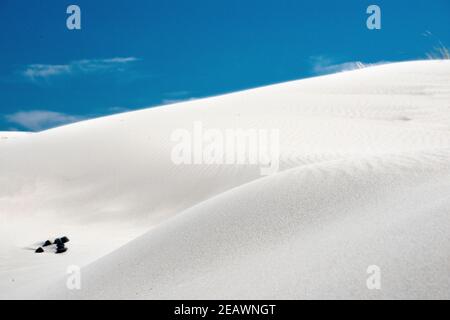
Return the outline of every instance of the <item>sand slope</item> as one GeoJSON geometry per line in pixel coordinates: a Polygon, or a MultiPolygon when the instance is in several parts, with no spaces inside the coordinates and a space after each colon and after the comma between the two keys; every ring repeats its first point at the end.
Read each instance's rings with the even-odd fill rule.
{"type": "Polygon", "coordinates": [[[355,71],[291,82],[221,96],[91,120],[0,143],[0,298],[352,298],[449,298],[450,281],[449,263],[450,191],[450,61],[418,61],[383,65],[355,71]],[[280,129],[281,171],[263,178],[257,165],[176,165],[171,162],[171,133],[178,128],[192,129],[193,121],[201,121],[205,127],[222,129],[233,128],[280,129]],[[70,252],[61,256],[50,254],[37,255],[26,249],[39,240],[63,233],[72,238],[70,252]],[[68,291],[65,285],[67,265],[82,265],[82,290],[68,291]],[[368,265],[379,265],[382,273],[382,290],[367,290],[368,265]]]}

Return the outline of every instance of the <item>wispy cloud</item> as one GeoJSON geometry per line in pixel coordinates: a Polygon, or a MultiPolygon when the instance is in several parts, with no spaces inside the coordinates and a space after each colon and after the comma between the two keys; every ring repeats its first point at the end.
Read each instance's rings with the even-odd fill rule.
{"type": "Polygon", "coordinates": [[[331,59],[324,56],[314,56],[310,58],[312,65],[312,71],[316,74],[321,75],[353,70],[363,68],[367,65],[359,61],[355,61],[339,63],[336,63],[331,59]]]}
{"type": "Polygon", "coordinates": [[[83,117],[45,110],[33,110],[31,111],[21,111],[11,114],[5,116],[5,120],[10,123],[20,126],[27,130],[35,131],[39,131],[50,128],[58,126],[83,120],[83,117]]]}
{"type": "Polygon", "coordinates": [[[162,105],[175,104],[175,103],[186,102],[191,101],[199,99],[195,97],[188,97],[190,98],[181,99],[183,98],[177,99],[163,99],[161,102],[162,105]]]}
{"type": "Polygon", "coordinates": [[[187,90],[181,90],[177,91],[174,91],[165,93],[165,98],[161,100],[161,104],[165,105],[168,104],[172,104],[176,103],[189,101],[198,99],[197,97],[191,96],[191,92],[187,90]]]}
{"type": "Polygon", "coordinates": [[[70,66],[68,65],[50,65],[36,64],[32,64],[34,65],[30,65],[23,71],[23,75],[27,77],[27,78],[34,79],[40,77],[45,78],[49,77],[66,73],[70,73],[70,66]]]}
{"type": "Polygon", "coordinates": [[[24,77],[30,80],[48,79],[52,77],[64,75],[72,75],[84,73],[88,73],[110,71],[123,71],[127,69],[128,64],[140,60],[135,57],[113,57],[115,58],[101,59],[86,59],[73,61],[66,64],[31,64],[26,66],[21,72],[24,77]]]}
{"type": "Polygon", "coordinates": [[[113,107],[107,108],[107,113],[113,113],[113,114],[117,113],[121,113],[130,111],[132,109],[126,108],[128,107],[115,106],[113,107]]]}

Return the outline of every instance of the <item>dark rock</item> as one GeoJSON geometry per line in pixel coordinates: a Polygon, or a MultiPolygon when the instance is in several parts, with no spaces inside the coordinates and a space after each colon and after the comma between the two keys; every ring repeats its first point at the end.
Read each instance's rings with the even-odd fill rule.
{"type": "Polygon", "coordinates": [[[70,239],[68,237],[64,236],[61,238],[60,239],[62,243],[66,243],[70,241],[70,239]]]}
{"type": "Polygon", "coordinates": [[[48,240],[47,239],[43,245],[44,247],[47,246],[51,245],[52,244],[51,241],[48,240]]]}
{"type": "Polygon", "coordinates": [[[42,247],[40,247],[36,249],[35,252],[36,253],[43,253],[44,251],[42,247]]]}
{"type": "Polygon", "coordinates": [[[65,247],[61,247],[57,248],[57,249],[55,253],[58,254],[63,253],[67,251],[67,248],[65,247]]]}
{"type": "Polygon", "coordinates": [[[60,238],[56,238],[54,241],[54,244],[59,245],[57,244],[62,244],[62,242],[60,238]]]}
{"type": "Polygon", "coordinates": [[[56,248],[63,248],[66,246],[62,243],[58,243],[56,246],[58,247],[56,248]]]}

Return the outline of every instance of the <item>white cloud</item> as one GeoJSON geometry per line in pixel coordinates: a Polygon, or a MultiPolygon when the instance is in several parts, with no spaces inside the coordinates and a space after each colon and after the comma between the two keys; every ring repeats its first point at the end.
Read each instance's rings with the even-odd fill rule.
{"type": "Polygon", "coordinates": [[[161,104],[165,105],[168,104],[172,104],[182,102],[184,102],[199,99],[193,96],[190,96],[191,92],[186,90],[181,90],[179,91],[174,91],[166,93],[165,94],[166,98],[162,99],[161,104]]]}
{"type": "Polygon", "coordinates": [[[124,71],[127,64],[137,61],[139,60],[134,57],[113,57],[115,58],[103,59],[86,59],[73,61],[67,64],[33,64],[27,65],[25,69],[22,71],[22,75],[31,80],[44,79],[60,75],[97,72],[100,71],[124,71]]]}
{"type": "Polygon", "coordinates": [[[131,62],[138,61],[138,59],[134,57],[117,57],[113,58],[100,60],[106,63],[126,63],[131,62]]]}
{"type": "Polygon", "coordinates": [[[121,113],[130,111],[130,109],[125,107],[115,106],[113,107],[111,107],[107,109],[108,112],[113,113],[121,113]]]}
{"type": "Polygon", "coordinates": [[[196,100],[198,99],[195,97],[188,97],[190,98],[180,99],[163,99],[161,102],[162,105],[173,104],[182,102],[186,102],[196,100]]]}
{"type": "Polygon", "coordinates": [[[34,65],[29,65],[23,73],[25,76],[32,79],[40,77],[44,78],[52,76],[66,73],[70,73],[70,67],[67,65],[50,65],[36,64],[32,64],[34,65]]]}
{"type": "Polygon", "coordinates": [[[6,121],[22,127],[28,130],[35,131],[39,131],[50,128],[82,120],[83,118],[79,116],[70,115],[62,113],[44,110],[33,110],[31,111],[21,111],[5,116],[6,121]]]}
{"type": "Polygon", "coordinates": [[[322,56],[315,56],[310,58],[312,62],[312,69],[315,74],[328,74],[359,69],[366,67],[362,62],[358,61],[339,63],[335,63],[330,59],[326,57],[322,56]]]}

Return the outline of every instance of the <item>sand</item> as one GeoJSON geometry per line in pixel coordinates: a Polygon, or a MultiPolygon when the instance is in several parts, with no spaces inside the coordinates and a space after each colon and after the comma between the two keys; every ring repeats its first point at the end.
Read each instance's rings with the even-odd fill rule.
{"type": "Polygon", "coordinates": [[[450,298],[450,129],[450,61],[435,60],[395,63],[274,85],[225,95],[125,113],[81,122],[37,133],[0,140],[0,298],[82,299],[345,299],[450,298]],[[269,175],[261,175],[260,166],[249,164],[175,164],[170,157],[174,146],[171,136],[176,129],[193,130],[193,124],[200,121],[204,127],[218,130],[237,129],[279,130],[279,171],[269,175]],[[36,255],[33,251],[42,241],[64,235],[70,237],[69,252],[59,255],[48,252],[36,255]],[[67,284],[69,266],[81,267],[81,290],[68,290],[67,284]],[[369,266],[376,266],[380,272],[380,289],[368,289],[369,266]]]}

